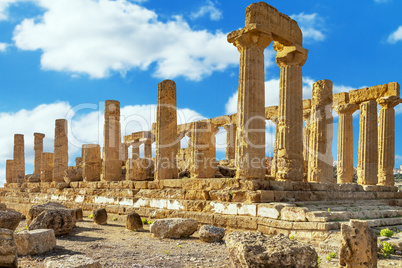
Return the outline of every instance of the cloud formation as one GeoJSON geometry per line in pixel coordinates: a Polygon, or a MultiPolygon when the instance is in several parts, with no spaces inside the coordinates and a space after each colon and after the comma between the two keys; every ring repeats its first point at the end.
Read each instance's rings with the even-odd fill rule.
{"type": "Polygon", "coordinates": [[[310,14],[306,14],[303,12],[299,14],[296,14],[290,16],[290,17],[298,22],[298,24],[302,31],[303,35],[303,41],[307,43],[309,43],[326,40],[325,39],[325,24],[323,18],[322,18],[316,13],[310,14]]]}
{"type": "Polygon", "coordinates": [[[154,67],[153,75],[163,79],[181,76],[191,80],[199,80],[215,71],[225,70],[228,66],[238,64],[238,53],[235,48],[226,42],[226,34],[219,31],[211,32],[204,30],[193,30],[183,18],[179,16],[172,18],[165,22],[159,21],[157,13],[126,0],[111,1],[107,0],[38,0],[34,2],[47,11],[39,18],[24,19],[15,29],[13,39],[18,48],[24,50],[42,50],[41,65],[44,70],[65,71],[74,74],[87,74],[92,78],[103,78],[117,72],[123,74],[132,69],[147,70],[154,67]]]}
{"type": "Polygon", "coordinates": [[[402,41],[402,26],[399,26],[397,30],[390,34],[387,39],[387,42],[391,44],[394,44],[400,41],[402,41]]]}
{"type": "Polygon", "coordinates": [[[6,43],[1,43],[0,41],[0,52],[5,52],[8,46],[8,44],[6,43]]]}
{"type": "Polygon", "coordinates": [[[222,17],[222,12],[217,8],[216,7],[214,2],[210,0],[207,0],[205,4],[196,12],[192,13],[191,16],[192,19],[196,19],[201,17],[208,16],[209,14],[209,18],[214,21],[216,21],[220,20],[223,16],[222,17]]]}

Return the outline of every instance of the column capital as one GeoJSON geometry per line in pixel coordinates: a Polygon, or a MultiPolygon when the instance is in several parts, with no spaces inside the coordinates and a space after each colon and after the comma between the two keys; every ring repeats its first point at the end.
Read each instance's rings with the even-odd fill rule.
{"type": "Polygon", "coordinates": [[[310,119],[311,113],[311,109],[307,109],[303,110],[303,117],[304,121],[308,122],[310,119]]]}
{"type": "Polygon", "coordinates": [[[243,30],[235,31],[233,32],[228,35],[228,42],[233,44],[238,50],[240,52],[241,52],[245,49],[252,47],[257,47],[261,49],[265,49],[272,41],[273,39],[272,34],[268,32],[264,32],[258,29],[241,29],[243,30]]]}
{"type": "Polygon", "coordinates": [[[334,107],[335,112],[339,115],[344,114],[353,114],[358,108],[359,110],[359,105],[357,104],[352,103],[349,103],[345,104],[341,104],[334,107]]]}
{"type": "Polygon", "coordinates": [[[223,127],[227,132],[233,129],[233,127],[236,127],[236,124],[234,123],[230,123],[232,124],[227,124],[223,125],[223,127]]]}
{"type": "Polygon", "coordinates": [[[45,136],[45,134],[41,133],[35,133],[33,134],[35,138],[38,138],[43,139],[45,136]]]}
{"type": "Polygon", "coordinates": [[[277,53],[276,58],[276,62],[279,67],[285,67],[293,65],[303,66],[307,58],[308,50],[298,45],[286,46],[276,41],[274,41],[274,48],[277,53]]]}
{"type": "Polygon", "coordinates": [[[402,99],[396,96],[391,96],[387,97],[383,97],[379,98],[376,100],[377,102],[381,107],[381,108],[388,109],[393,108],[398,105],[398,104],[402,102],[402,99]]]}
{"type": "Polygon", "coordinates": [[[279,122],[279,116],[273,116],[269,119],[277,126],[279,122]]]}

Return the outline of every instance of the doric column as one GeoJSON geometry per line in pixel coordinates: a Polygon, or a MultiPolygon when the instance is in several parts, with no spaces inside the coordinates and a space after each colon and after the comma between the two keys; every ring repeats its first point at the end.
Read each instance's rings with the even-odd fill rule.
{"type": "Polygon", "coordinates": [[[101,181],[120,181],[122,178],[122,162],[119,154],[121,142],[120,112],[120,102],[113,100],[105,100],[105,109],[104,138],[103,157],[102,168],[101,181]]]}
{"type": "Polygon", "coordinates": [[[273,116],[275,117],[271,117],[271,121],[275,124],[275,134],[274,149],[274,153],[273,158],[271,164],[271,176],[272,176],[276,177],[277,169],[277,163],[278,145],[277,143],[278,139],[278,127],[277,127],[279,120],[278,121],[278,116],[273,116]]]}
{"type": "Polygon", "coordinates": [[[303,157],[305,164],[307,161],[307,164],[309,159],[310,139],[310,129],[311,117],[311,109],[307,109],[309,110],[303,110],[303,119],[305,123],[305,125],[303,131],[303,157]]]}
{"type": "Polygon", "coordinates": [[[35,152],[34,161],[34,170],[33,174],[40,175],[41,167],[41,158],[43,151],[43,140],[45,136],[45,134],[39,133],[34,133],[34,154],[35,152]]]}
{"type": "Polygon", "coordinates": [[[53,181],[60,182],[64,182],[64,172],[68,167],[68,146],[67,123],[67,119],[57,119],[55,122],[55,130],[54,149],[54,153],[53,157],[54,161],[53,174],[53,181]]]}
{"type": "Polygon", "coordinates": [[[234,159],[235,159],[235,154],[236,146],[235,148],[236,142],[236,124],[227,124],[223,126],[227,133],[226,138],[226,160],[230,161],[234,159]]]}
{"type": "Polygon", "coordinates": [[[134,141],[136,142],[132,142],[131,145],[132,153],[132,157],[131,157],[134,161],[134,159],[138,159],[139,157],[140,151],[139,146],[140,148],[140,142],[138,141],[134,141]]]}
{"type": "Polygon", "coordinates": [[[20,134],[15,134],[14,137],[14,144],[13,165],[13,183],[22,183],[24,182],[25,174],[25,165],[24,144],[24,135],[20,134]]]}
{"type": "Polygon", "coordinates": [[[144,138],[140,139],[140,142],[144,144],[144,158],[152,158],[152,139],[148,138],[144,138]]]}
{"type": "Polygon", "coordinates": [[[338,125],[338,144],[337,167],[337,183],[353,183],[353,175],[354,171],[353,166],[353,114],[360,106],[356,104],[351,103],[347,104],[343,104],[333,107],[339,116],[338,125]]]}
{"type": "Polygon", "coordinates": [[[377,174],[378,176],[378,136],[377,113],[377,102],[373,100],[369,100],[360,104],[360,124],[359,135],[358,158],[357,177],[358,175],[358,184],[367,185],[376,185],[378,181],[377,174]]]}
{"type": "Polygon", "coordinates": [[[83,180],[86,181],[100,181],[100,176],[102,167],[101,164],[101,160],[100,145],[96,144],[84,144],[83,146],[82,144],[83,170],[83,180]]]}
{"type": "Polygon", "coordinates": [[[178,178],[177,162],[176,164],[177,144],[181,142],[178,138],[177,129],[176,86],[175,82],[171,80],[165,80],[158,84],[157,108],[156,123],[156,129],[155,133],[156,139],[156,150],[155,163],[156,167],[155,172],[155,180],[174,179],[178,178]]]}
{"type": "Polygon", "coordinates": [[[53,181],[53,177],[54,159],[54,154],[52,153],[42,153],[41,160],[41,171],[40,178],[41,182],[51,182],[53,181]]]}
{"type": "Polygon", "coordinates": [[[264,72],[264,49],[272,42],[272,37],[270,33],[266,33],[256,29],[253,30],[235,31],[228,35],[228,41],[236,46],[241,55],[240,58],[238,99],[237,122],[237,140],[238,144],[236,147],[236,165],[237,169],[236,178],[265,178],[265,97],[264,72]]]}
{"type": "Polygon", "coordinates": [[[378,156],[378,185],[385,185],[394,186],[394,179],[393,170],[395,163],[395,112],[394,107],[400,103],[401,99],[395,96],[390,97],[385,97],[377,99],[377,103],[381,106],[379,117],[378,142],[378,149],[379,147],[378,156]]]}
{"type": "Polygon", "coordinates": [[[128,158],[128,148],[129,146],[124,142],[120,144],[120,160],[125,162],[128,158]]]}
{"type": "Polygon", "coordinates": [[[13,183],[13,160],[6,160],[6,183],[13,183]]]}
{"type": "Polygon", "coordinates": [[[330,80],[320,80],[313,84],[313,86],[310,132],[310,144],[308,170],[308,182],[335,182],[333,175],[333,160],[332,151],[333,129],[332,102],[333,102],[332,83],[330,80]]]}
{"type": "Polygon", "coordinates": [[[214,146],[213,141],[215,140],[213,136],[215,132],[211,123],[204,121],[193,122],[191,131],[186,134],[190,137],[189,144],[189,148],[191,156],[191,160],[190,171],[192,178],[215,178],[215,168],[216,162],[213,148],[214,146]]]}
{"type": "Polygon", "coordinates": [[[276,177],[279,180],[284,180],[303,181],[303,123],[302,100],[302,68],[307,58],[307,50],[298,46],[284,46],[275,41],[274,47],[277,52],[276,58],[276,62],[280,69],[279,107],[278,140],[278,148],[277,165],[278,169],[276,177]]]}

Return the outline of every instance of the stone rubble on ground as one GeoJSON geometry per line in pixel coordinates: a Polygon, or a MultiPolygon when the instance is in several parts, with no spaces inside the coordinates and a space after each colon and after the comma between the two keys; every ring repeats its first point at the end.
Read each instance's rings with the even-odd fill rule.
{"type": "Polygon", "coordinates": [[[221,242],[225,234],[225,229],[210,225],[204,225],[198,230],[199,238],[200,240],[206,242],[221,242]]]}
{"type": "Polygon", "coordinates": [[[56,245],[56,239],[55,234],[53,229],[39,229],[30,231],[25,230],[14,234],[17,247],[18,255],[31,255],[44,253],[53,249],[56,245]]]}
{"type": "Polygon", "coordinates": [[[183,237],[187,237],[191,235],[197,231],[198,225],[197,221],[192,219],[172,218],[165,219],[160,219],[156,220],[152,223],[150,227],[150,231],[155,237],[166,238],[171,238],[178,239],[183,237]]]}

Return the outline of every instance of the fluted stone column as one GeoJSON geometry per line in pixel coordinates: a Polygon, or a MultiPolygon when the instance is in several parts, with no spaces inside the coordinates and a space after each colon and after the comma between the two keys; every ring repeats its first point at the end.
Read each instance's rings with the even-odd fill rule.
{"type": "Polygon", "coordinates": [[[303,156],[304,162],[307,162],[307,164],[309,159],[310,141],[310,134],[311,114],[311,109],[307,109],[309,110],[303,110],[303,119],[305,123],[305,125],[303,129],[303,156]]]}
{"type": "Polygon", "coordinates": [[[226,160],[230,161],[235,159],[235,155],[236,147],[235,148],[236,142],[236,124],[227,124],[223,126],[227,133],[226,138],[226,160]]]}
{"type": "Polygon", "coordinates": [[[338,125],[338,145],[337,168],[337,183],[353,183],[353,175],[354,171],[353,166],[353,114],[360,106],[356,104],[351,103],[349,104],[342,104],[333,108],[339,116],[338,125]]]}
{"type": "Polygon", "coordinates": [[[125,162],[128,158],[128,145],[124,142],[120,144],[120,160],[125,162]]]}
{"type": "Polygon", "coordinates": [[[264,62],[264,49],[272,42],[272,37],[270,33],[265,33],[259,30],[255,29],[253,30],[232,32],[228,37],[228,41],[236,46],[240,54],[239,85],[238,92],[237,129],[236,164],[237,170],[236,177],[249,179],[256,178],[265,178],[265,107],[264,62]]]}
{"type": "Polygon", "coordinates": [[[158,84],[157,108],[156,123],[156,130],[155,134],[156,138],[156,150],[155,163],[156,167],[155,172],[155,180],[174,179],[178,179],[178,173],[176,160],[177,150],[177,143],[181,143],[178,138],[177,127],[176,89],[176,85],[174,81],[170,80],[165,80],[158,84]]]}
{"type": "Polygon", "coordinates": [[[390,97],[385,97],[377,99],[377,102],[381,107],[379,116],[378,143],[379,152],[378,157],[378,184],[383,185],[394,186],[395,182],[394,179],[393,170],[395,163],[395,112],[394,107],[400,103],[401,99],[395,96],[390,97]]]}
{"type": "Polygon", "coordinates": [[[54,159],[54,154],[52,153],[42,153],[41,160],[41,171],[40,178],[41,182],[51,182],[53,181],[53,177],[54,159]]]}
{"type": "Polygon", "coordinates": [[[144,144],[144,158],[152,158],[152,140],[149,138],[143,138],[139,140],[141,141],[140,142],[144,144]]]}
{"type": "Polygon", "coordinates": [[[34,170],[33,174],[40,175],[41,167],[41,158],[43,151],[43,140],[45,136],[45,134],[39,133],[34,133],[34,154],[35,152],[34,161],[34,170]]]}
{"type": "Polygon", "coordinates": [[[189,144],[189,148],[191,156],[190,172],[192,178],[214,178],[216,161],[214,153],[212,141],[214,141],[213,135],[215,134],[212,124],[208,122],[202,121],[192,123],[191,131],[186,134],[190,137],[189,144]]]}
{"type": "Polygon", "coordinates": [[[278,145],[277,168],[278,168],[276,176],[277,180],[303,181],[303,133],[302,88],[302,68],[307,58],[307,50],[298,46],[283,46],[275,41],[274,47],[277,52],[276,61],[281,70],[280,75],[279,102],[278,145]]]}
{"type": "Polygon", "coordinates": [[[54,157],[53,177],[53,181],[58,182],[64,182],[64,171],[68,169],[68,150],[67,119],[57,119],[55,122],[55,133],[54,148],[54,152],[53,159],[54,157]]]}
{"type": "Polygon", "coordinates": [[[14,137],[14,143],[13,164],[13,183],[22,183],[24,182],[25,174],[25,165],[24,144],[24,135],[20,134],[15,134],[14,137]]]}
{"type": "Polygon", "coordinates": [[[373,100],[369,100],[360,104],[360,123],[359,136],[358,159],[357,175],[358,177],[358,184],[367,185],[376,185],[378,181],[378,136],[377,113],[377,102],[373,100]]]}
{"type": "Polygon", "coordinates": [[[105,112],[104,135],[103,160],[102,164],[102,168],[101,181],[120,181],[122,178],[122,162],[119,155],[121,140],[120,112],[120,102],[113,100],[105,100],[105,112]]]}
{"type": "Polygon", "coordinates": [[[131,143],[132,155],[132,159],[135,160],[133,159],[137,159],[139,158],[140,150],[139,151],[140,142],[138,141],[131,143]]]}
{"type": "Polygon", "coordinates": [[[82,144],[83,170],[83,180],[86,181],[100,181],[101,169],[102,169],[101,160],[100,145],[96,144],[84,144],[83,146],[82,144]]]}
{"type": "Polygon", "coordinates": [[[332,81],[328,80],[320,80],[313,84],[312,105],[311,111],[310,138],[309,163],[308,174],[308,182],[328,182],[332,183],[336,181],[333,177],[333,160],[332,151],[333,129],[332,102],[333,102],[332,86],[332,81]]]}
{"type": "Polygon", "coordinates": [[[13,183],[13,160],[6,160],[6,183],[13,183]]]}
{"type": "Polygon", "coordinates": [[[278,116],[273,116],[275,117],[271,117],[271,121],[275,124],[275,134],[274,149],[274,153],[273,158],[271,164],[271,176],[272,176],[276,177],[277,169],[277,163],[278,145],[278,122],[279,124],[278,116]]]}

